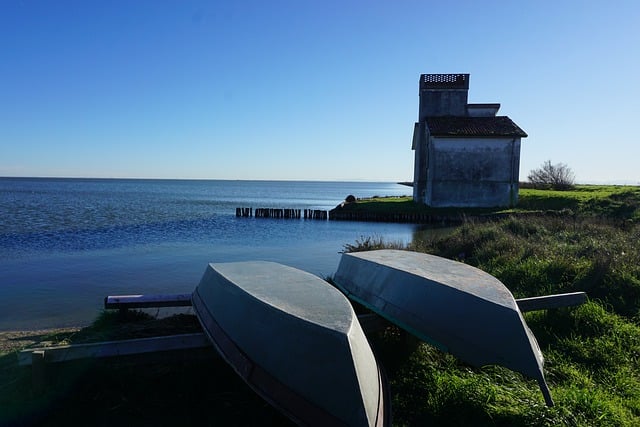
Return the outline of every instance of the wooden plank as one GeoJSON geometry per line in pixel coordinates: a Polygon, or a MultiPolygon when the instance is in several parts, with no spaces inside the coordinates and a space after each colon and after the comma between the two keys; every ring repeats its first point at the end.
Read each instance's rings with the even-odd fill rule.
{"type": "Polygon", "coordinates": [[[587,300],[587,294],[584,292],[574,292],[572,293],[559,294],[517,299],[516,302],[521,312],[524,312],[572,306],[584,304],[587,300]]]}
{"type": "MultiPolygon", "coordinates": [[[[191,306],[191,294],[165,294],[161,295],[132,295],[110,296],[104,298],[104,309],[124,309],[143,308],[166,307],[178,307],[191,306]]],[[[515,300],[521,312],[549,309],[580,305],[586,303],[587,297],[586,292],[575,292],[571,293],[559,294],[517,299],[515,300]]]]}
{"type": "Polygon", "coordinates": [[[130,295],[108,296],[104,298],[104,309],[124,309],[143,308],[166,307],[170,307],[191,306],[191,294],[169,294],[165,295],[130,295]]]}
{"type": "Polygon", "coordinates": [[[31,365],[35,354],[40,355],[39,351],[44,353],[42,357],[46,363],[64,362],[84,358],[96,358],[122,356],[177,350],[208,348],[212,346],[204,333],[185,334],[136,339],[112,341],[84,344],[76,344],[29,349],[21,351],[18,355],[19,365],[31,365]]]}

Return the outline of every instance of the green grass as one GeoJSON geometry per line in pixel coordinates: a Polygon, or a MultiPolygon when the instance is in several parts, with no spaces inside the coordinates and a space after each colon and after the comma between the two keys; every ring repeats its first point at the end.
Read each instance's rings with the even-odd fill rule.
{"type": "Polygon", "coordinates": [[[519,195],[518,210],[571,210],[582,215],[595,216],[605,216],[611,218],[640,220],[640,187],[634,186],[613,186],[579,185],[572,190],[564,191],[525,189],[521,189],[519,195]]]}
{"type": "Polygon", "coordinates": [[[565,191],[531,189],[521,188],[519,192],[519,202],[514,209],[496,208],[433,208],[413,202],[412,197],[377,197],[365,199],[360,199],[355,203],[345,206],[345,210],[360,212],[377,212],[382,214],[393,213],[425,213],[435,215],[449,215],[456,218],[463,216],[474,216],[501,215],[508,213],[547,213],[556,212],[566,215],[574,215],[604,217],[614,220],[629,220],[636,221],[640,220],[640,186],[617,186],[577,185],[574,189],[565,191]]]}
{"type": "MultiPolygon", "coordinates": [[[[407,338],[399,331],[377,338],[376,347],[386,367],[390,367],[394,395],[395,425],[553,426],[560,425],[583,426],[640,426],[640,253],[637,248],[640,237],[640,224],[617,224],[607,219],[588,217],[547,216],[528,218],[513,217],[489,222],[468,222],[447,235],[436,239],[411,243],[407,248],[456,259],[480,268],[499,278],[517,297],[586,290],[591,300],[584,306],[529,313],[525,313],[525,319],[537,338],[545,356],[545,372],[556,406],[552,408],[545,407],[536,383],[506,369],[493,366],[477,369],[468,366],[426,344],[416,343],[412,350],[405,351],[407,338]]],[[[374,238],[375,248],[384,247],[384,242],[374,238]]]]}
{"type": "Polygon", "coordinates": [[[640,225],[617,227],[606,221],[558,217],[522,218],[512,217],[503,220],[482,224],[469,222],[457,228],[455,232],[435,242],[412,245],[412,249],[432,252],[449,258],[462,260],[495,276],[508,286],[516,297],[522,297],[582,290],[588,292],[590,297],[612,307],[616,313],[630,317],[637,316],[640,297],[640,252],[636,249],[640,238],[640,225]]]}

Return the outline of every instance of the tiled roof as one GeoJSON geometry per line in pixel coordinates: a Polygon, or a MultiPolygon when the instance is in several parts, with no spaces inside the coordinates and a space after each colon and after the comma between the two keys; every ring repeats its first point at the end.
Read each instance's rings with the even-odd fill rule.
{"type": "Polygon", "coordinates": [[[527,137],[527,134],[519,127],[507,116],[481,117],[467,117],[446,116],[442,117],[427,117],[426,120],[431,136],[455,136],[484,137],[499,136],[522,137],[527,137]]]}

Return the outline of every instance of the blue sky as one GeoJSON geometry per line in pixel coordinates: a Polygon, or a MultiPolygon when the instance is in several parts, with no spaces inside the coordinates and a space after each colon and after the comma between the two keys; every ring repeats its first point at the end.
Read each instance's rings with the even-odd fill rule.
{"type": "Polygon", "coordinates": [[[522,144],[520,180],[547,160],[569,164],[579,182],[614,182],[640,184],[638,117],[640,110],[640,4],[637,0],[600,2],[570,1],[302,1],[132,1],[0,0],[0,176],[29,176],[399,181],[413,178],[412,129],[418,113],[418,80],[420,73],[470,73],[469,102],[500,102],[500,115],[507,115],[529,134],[522,144]]]}

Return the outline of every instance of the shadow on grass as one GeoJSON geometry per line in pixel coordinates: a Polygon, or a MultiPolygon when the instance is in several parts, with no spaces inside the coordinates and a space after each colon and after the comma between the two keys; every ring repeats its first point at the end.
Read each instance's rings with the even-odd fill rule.
{"type": "MultiPolygon", "coordinates": [[[[31,368],[18,366],[16,351],[0,356],[0,426],[42,426],[80,425],[89,426],[136,425],[188,425],[289,426],[293,424],[254,393],[211,348],[194,357],[194,351],[175,351],[158,354],[151,358],[129,357],[97,359],[86,359],[46,366],[46,390],[37,396],[32,387],[31,368]]],[[[123,329],[130,329],[137,336],[152,334],[155,327],[160,328],[167,334],[166,320],[153,327],[141,328],[140,323],[154,323],[149,319],[126,322],[107,314],[91,326],[66,339],[76,342],[100,340],[107,336],[111,339],[122,338],[123,329]]],[[[176,327],[168,333],[180,333],[180,329],[193,329],[192,318],[172,319],[176,327]]]]}

